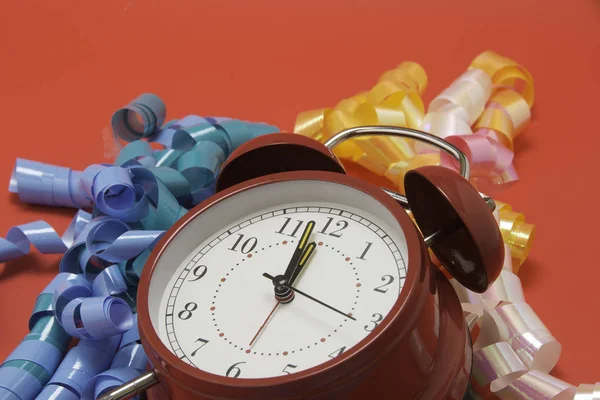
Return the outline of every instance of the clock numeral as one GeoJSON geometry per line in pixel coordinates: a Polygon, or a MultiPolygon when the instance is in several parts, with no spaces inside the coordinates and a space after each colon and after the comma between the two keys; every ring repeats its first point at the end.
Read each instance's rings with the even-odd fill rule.
{"type": "Polygon", "coordinates": [[[297,220],[297,224],[296,225],[291,233],[292,234],[285,234],[284,232],[292,219],[293,218],[287,217],[285,217],[285,221],[283,225],[279,231],[276,231],[276,233],[286,235],[292,237],[296,237],[296,235],[302,225],[303,225],[304,221],[300,220],[297,220]]]}
{"type": "Polygon", "coordinates": [[[384,282],[386,282],[384,284],[378,287],[374,288],[374,292],[375,291],[382,293],[387,293],[388,289],[387,286],[388,286],[394,281],[394,277],[390,275],[385,275],[380,279],[384,282]]]}
{"type": "Polygon", "coordinates": [[[318,233],[325,234],[338,238],[341,238],[342,234],[340,232],[346,229],[349,225],[348,221],[342,220],[338,220],[335,225],[338,229],[333,231],[329,233],[326,233],[334,219],[331,217],[327,217],[328,221],[327,222],[321,231],[318,231],[318,233]]]}
{"type": "Polygon", "coordinates": [[[336,350],[330,354],[329,355],[330,358],[335,358],[342,354],[345,350],[346,348],[346,346],[345,346],[336,350]]]}
{"type": "Polygon", "coordinates": [[[370,332],[374,330],[379,324],[382,320],[383,319],[383,315],[378,313],[376,313],[371,316],[375,319],[371,321],[369,321],[373,324],[372,327],[369,325],[365,325],[364,328],[367,332],[370,332]]]}
{"type": "Polygon", "coordinates": [[[371,247],[373,243],[369,242],[365,242],[367,243],[367,245],[365,249],[361,255],[358,259],[365,260],[365,257],[367,253],[371,247]]]}
{"type": "Polygon", "coordinates": [[[245,362],[238,362],[229,367],[229,368],[226,373],[227,378],[228,377],[237,378],[239,377],[241,373],[241,369],[237,366],[240,365],[247,363],[245,362]]]}
{"type": "Polygon", "coordinates": [[[207,344],[209,343],[209,341],[201,338],[197,339],[194,343],[201,342],[201,345],[195,350],[191,353],[191,356],[194,357],[198,350],[199,350],[207,344]]]}
{"type": "Polygon", "coordinates": [[[200,266],[196,266],[192,271],[192,274],[195,278],[188,280],[188,282],[193,282],[198,280],[204,277],[207,272],[207,267],[204,265],[198,265],[200,266]]]}
{"type": "Polygon", "coordinates": [[[293,370],[292,372],[288,371],[288,368],[290,368],[294,369],[298,367],[297,365],[289,364],[283,369],[283,372],[289,374],[293,373],[293,370]]]}
{"type": "Polygon", "coordinates": [[[187,320],[192,317],[192,312],[196,310],[198,308],[197,304],[193,302],[190,302],[186,304],[185,303],[184,310],[180,311],[178,314],[179,319],[183,320],[187,320]]]}
{"type": "MultiPolygon", "coordinates": [[[[246,240],[245,240],[241,246],[241,251],[243,254],[247,254],[253,251],[256,247],[258,243],[258,239],[255,237],[251,237],[246,240]]],[[[238,238],[233,246],[228,250],[237,251],[238,246],[242,241],[244,237],[244,235],[242,234],[238,234],[238,238]]]]}

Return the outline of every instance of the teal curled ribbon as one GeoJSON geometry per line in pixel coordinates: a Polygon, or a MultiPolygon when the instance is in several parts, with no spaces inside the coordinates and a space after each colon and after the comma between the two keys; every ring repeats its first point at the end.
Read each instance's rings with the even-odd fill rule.
{"type": "Polygon", "coordinates": [[[121,336],[123,329],[112,331],[96,324],[109,307],[118,308],[126,322],[136,310],[137,286],[145,264],[153,248],[165,232],[191,208],[213,195],[222,164],[233,151],[251,138],[280,131],[271,125],[218,117],[203,117],[192,115],[163,124],[167,112],[161,99],[154,95],[143,94],[115,113],[111,121],[115,138],[129,142],[118,155],[114,163],[95,163],[82,171],[18,158],[10,180],[9,190],[24,202],[76,208],[80,209],[62,237],[47,223],[39,221],[11,228],[5,238],[0,238],[0,263],[28,254],[32,245],[40,252],[63,254],[57,276],[37,298],[29,323],[30,333],[0,367],[0,398],[19,400],[38,398],[74,399],[91,398],[139,375],[146,368],[147,358],[137,336],[137,318],[132,328],[121,336]],[[73,336],[82,337],[78,345],[66,351],[73,336]],[[80,323],[94,329],[81,331],[80,323]]]}

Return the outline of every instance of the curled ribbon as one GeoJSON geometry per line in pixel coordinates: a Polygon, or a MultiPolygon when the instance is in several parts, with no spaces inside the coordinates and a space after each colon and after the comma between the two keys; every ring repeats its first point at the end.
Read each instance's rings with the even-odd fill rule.
{"type": "MultiPolygon", "coordinates": [[[[479,394],[485,397],[492,394],[502,399],[572,399],[576,391],[575,387],[548,374],[558,362],[562,347],[529,305],[525,301],[520,280],[513,270],[512,257],[505,257],[505,262],[500,277],[482,294],[471,292],[453,280],[453,285],[463,306],[472,334],[476,333],[475,327],[480,328],[473,347],[473,359],[474,387],[479,394]]],[[[511,208],[500,202],[495,214],[498,224],[502,226],[501,213],[511,208]]],[[[505,247],[506,254],[511,251],[507,243],[505,247]]]]}
{"type": "MultiPolygon", "coordinates": [[[[119,348],[109,368],[95,376],[87,382],[82,393],[82,399],[92,400],[97,398],[104,393],[129,381],[134,379],[146,370],[149,362],[141,344],[137,327],[137,315],[134,315],[134,323],[130,330],[123,335],[119,348]]],[[[134,399],[138,399],[137,395],[134,399]]]]}
{"type": "Polygon", "coordinates": [[[5,239],[0,237],[0,263],[15,259],[28,254],[30,250],[30,245],[34,245],[40,253],[47,254],[62,254],[70,247],[76,238],[91,219],[91,215],[83,210],[79,210],[72,220],[62,237],[59,237],[56,231],[47,223],[43,221],[37,221],[16,226],[9,230],[5,239]]]}
{"type": "Polygon", "coordinates": [[[81,176],[81,172],[72,170],[69,168],[18,158],[16,161],[10,180],[9,187],[9,192],[18,194],[20,201],[28,203],[79,208],[87,208],[92,205],[84,196],[78,185],[81,176]]]}
{"type": "Polygon", "coordinates": [[[65,389],[80,398],[84,387],[89,380],[106,369],[110,364],[113,357],[117,350],[121,339],[121,335],[115,335],[102,340],[93,340],[81,339],[76,347],[71,348],[60,364],[58,368],[49,381],[47,385],[39,395],[38,398],[45,399],[53,398],[63,393],[66,394],[65,389]]]}
{"type": "Polygon", "coordinates": [[[506,254],[510,253],[512,260],[512,266],[515,273],[518,273],[520,267],[527,258],[535,236],[536,229],[534,225],[525,221],[525,217],[522,213],[514,212],[511,206],[500,201],[496,201],[498,214],[499,227],[504,241],[507,245],[508,250],[506,254]]]}
{"type": "Polygon", "coordinates": [[[483,70],[491,77],[493,83],[496,88],[509,88],[516,91],[521,94],[528,104],[529,108],[533,107],[534,99],[534,85],[532,76],[527,69],[513,60],[491,51],[485,51],[477,56],[471,63],[471,67],[483,70]],[[518,89],[518,82],[522,82],[522,88],[518,89]]]}
{"type": "MultiPolygon", "coordinates": [[[[323,142],[342,130],[357,126],[372,125],[384,125],[417,128],[422,122],[424,114],[424,107],[421,96],[427,85],[427,75],[419,64],[412,62],[404,62],[395,68],[383,73],[378,81],[370,90],[342,100],[333,108],[326,108],[298,113],[295,125],[294,132],[323,142]]],[[[334,153],[340,158],[350,160],[383,177],[391,165],[405,161],[415,155],[410,142],[401,138],[379,137],[375,139],[355,139],[344,142],[334,149],[334,153]]]]}
{"type": "Polygon", "coordinates": [[[40,294],[30,318],[30,331],[23,340],[4,361],[0,366],[0,397],[4,399],[14,399],[18,400],[35,398],[42,388],[50,379],[59,365],[71,340],[70,336],[66,333],[52,314],[52,306],[48,299],[55,287],[63,283],[65,276],[59,274],[40,294]]]}
{"type": "Polygon", "coordinates": [[[91,284],[83,275],[71,274],[61,274],[60,281],[55,284],[52,301],[52,309],[58,321],[69,335],[79,338],[94,339],[102,339],[123,333],[130,329],[133,319],[131,309],[124,300],[112,296],[126,291],[127,287],[118,266],[114,265],[101,271],[91,284]]]}
{"type": "Polygon", "coordinates": [[[118,153],[114,164],[92,164],[83,171],[18,159],[10,180],[9,191],[17,193],[23,202],[91,209],[91,214],[80,209],[62,237],[43,220],[9,229],[6,239],[0,238],[0,263],[27,254],[32,244],[42,253],[64,253],[60,265],[60,272],[37,297],[29,322],[30,333],[0,367],[0,395],[3,399],[20,400],[37,398],[63,400],[90,398],[139,375],[146,367],[148,361],[139,340],[136,315],[136,287],[145,262],[157,239],[192,207],[213,194],[215,180],[226,157],[244,142],[258,136],[279,131],[276,127],[262,123],[254,123],[223,117],[202,117],[190,115],[163,125],[167,110],[157,95],[143,94],[115,113],[111,122],[115,138],[129,143],[118,153]],[[72,337],[80,339],[78,344],[66,352],[72,337]],[[164,145],[163,149],[155,150],[150,142],[164,145]]]}
{"type": "Polygon", "coordinates": [[[98,340],[124,333],[132,327],[132,311],[126,302],[119,298],[108,296],[106,297],[97,297],[77,298],[69,302],[64,309],[61,316],[60,321],[65,331],[74,337],[81,338],[98,340]]]}
{"type": "Polygon", "coordinates": [[[162,126],[166,116],[166,108],[162,100],[156,95],[147,93],[139,96],[124,107],[116,111],[112,116],[111,123],[115,138],[119,138],[128,142],[151,136],[162,126]]]}

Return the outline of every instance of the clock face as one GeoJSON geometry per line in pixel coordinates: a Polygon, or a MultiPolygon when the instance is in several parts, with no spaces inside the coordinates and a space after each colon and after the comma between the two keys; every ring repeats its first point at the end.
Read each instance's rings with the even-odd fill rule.
{"type": "Polygon", "coordinates": [[[151,292],[158,309],[153,315],[153,322],[163,343],[184,362],[210,374],[239,379],[269,378],[297,373],[334,359],[351,349],[368,336],[383,322],[397,300],[405,282],[407,263],[406,241],[397,221],[382,219],[386,212],[379,202],[361,192],[340,185],[313,182],[312,196],[291,182],[274,185],[261,196],[266,196],[262,208],[251,196],[260,196],[260,187],[230,198],[228,207],[209,208],[205,213],[213,213],[213,221],[187,228],[178,234],[186,242],[189,249],[164,277],[158,293],[151,292]],[[284,275],[296,250],[303,243],[300,273],[291,281],[293,297],[291,301],[280,303],[273,277],[284,275]],[[349,191],[355,191],[354,201],[337,201],[349,191]],[[233,216],[226,213],[232,207],[244,215],[230,222],[233,216]],[[285,201],[301,198],[304,191],[307,201],[285,201]],[[290,196],[290,192],[297,192],[299,196],[290,196]],[[244,213],[243,207],[254,209],[244,213]]]}

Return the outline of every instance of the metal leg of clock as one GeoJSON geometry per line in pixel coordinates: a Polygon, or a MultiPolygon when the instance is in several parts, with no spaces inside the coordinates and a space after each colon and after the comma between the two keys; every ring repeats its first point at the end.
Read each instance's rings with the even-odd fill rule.
{"type": "Polygon", "coordinates": [[[154,371],[150,371],[129,382],[125,383],[116,389],[98,398],[97,400],[123,400],[128,399],[145,391],[155,385],[159,382],[158,378],[154,371]]]}

